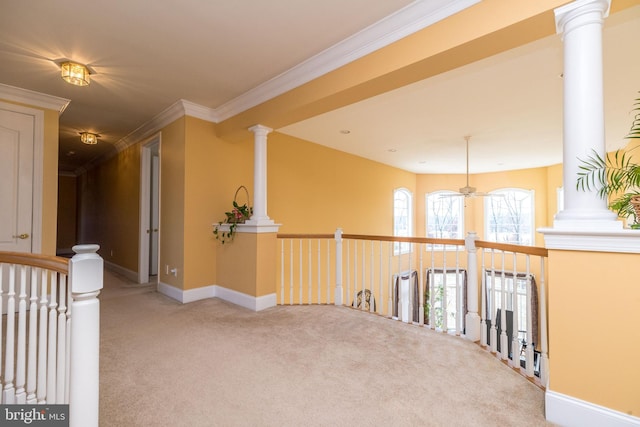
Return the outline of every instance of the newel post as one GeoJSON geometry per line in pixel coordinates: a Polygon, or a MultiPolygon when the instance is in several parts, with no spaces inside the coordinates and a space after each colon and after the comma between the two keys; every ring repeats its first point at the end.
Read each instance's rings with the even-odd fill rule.
{"type": "Polygon", "coordinates": [[[334,301],[335,305],[342,305],[342,292],[343,294],[342,285],[342,229],[338,228],[335,233],[336,249],[336,281],[334,301]]]}
{"type": "Polygon", "coordinates": [[[70,405],[69,410],[70,426],[85,427],[99,426],[99,350],[100,304],[97,298],[103,286],[103,260],[97,253],[99,245],[77,245],[72,248],[75,253],[69,264],[69,272],[72,295],[71,315],[70,394],[70,405]]]}
{"type": "Polygon", "coordinates": [[[478,313],[478,284],[477,261],[477,249],[475,242],[477,236],[477,232],[469,232],[465,239],[465,246],[467,253],[467,312],[465,316],[465,323],[466,327],[465,336],[468,340],[477,341],[480,339],[480,317],[478,313]]]}

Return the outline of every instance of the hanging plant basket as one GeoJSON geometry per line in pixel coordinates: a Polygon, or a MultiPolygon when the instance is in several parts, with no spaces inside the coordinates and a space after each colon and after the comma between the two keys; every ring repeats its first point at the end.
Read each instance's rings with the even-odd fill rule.
{"type": "Polygon", "coordinates": [[[249,192],[245,186],[242,185],[236,190],[232,204],[233,207],[231,211],[225,212],[225,219],[216,225],[213,232],[217,240],[220,240],[222,244],[227,242],[233,240],[236,230],[238,224],[244,224],[246,220],[250,218],[253,212],[252,208],[249,204],[249,192]],[[247,203],[240,205],[238,198],[239,194],[244,195],[247,203]]]}

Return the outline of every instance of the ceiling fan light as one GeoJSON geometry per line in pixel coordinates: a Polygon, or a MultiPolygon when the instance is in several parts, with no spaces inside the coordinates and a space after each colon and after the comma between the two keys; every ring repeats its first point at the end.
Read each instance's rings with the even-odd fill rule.
{"type": "Polygon", "coordinates": [[[94,145],[97,144],[98,135],[93,133],[86,132],[80,132],[81,140],[84,144],[90,145],[94,145]]]}
{"type": "Polygon", "coordinates": [[[88,68],[84,65],[77,63],[72,62],[64,62],[60,64],[61,70],[61,75],[64,80],[69,83],[78,86],[85,86],[89,85],[90,81],[90,72],[88,68]]]}

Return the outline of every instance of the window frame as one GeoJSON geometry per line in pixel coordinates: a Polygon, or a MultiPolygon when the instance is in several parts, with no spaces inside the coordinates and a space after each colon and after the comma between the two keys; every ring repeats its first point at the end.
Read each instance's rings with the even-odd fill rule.
{"type": "MultiPolygon", "coordinates": [[[[491,191],[489,194],[490,196],[485,199],[484,206],[484,239],[491,242],[511,244],[530,246],[535,245],[535,191],[522,188],[511,187],[509,188],[503,188],[491,191]],[[520,222],[520,226],[527,226],[529,230],[528,242],[521,237],[518,241],[498,241],[498,231],[495,232],[495,238],[491,237],[493,233],[491,229],[492,222],[491,221],[493,206],[493,199],[502,199],[498,197],[491,197],[491,195],[497,195],[504,194],[507,193],[526,194],[530,199],[530,216],[528,224],[520,222]]],[[[523,233],[515,233],[522,237],[523,233]]]]}
{"type": "MultiPolygon", "coordinates": [[[[413,236],[413,193],[408,189],[404,187],[400,187],[393,190],[393,223],[392,227],[393,232],[393,236],[400,237],[409,237],[413,236]],[[397,222],[398,222],[396,201],[397,199],[397,194],[405,194],[407,204],[404,208],[407,213],[406,224],[407,222],[406,231],[407,235],[398,234],[397,229],[397,222]]],[[[394,242],[394,255],[399,255],[409,253],[411,252],[410,242],[394,242]]]]}

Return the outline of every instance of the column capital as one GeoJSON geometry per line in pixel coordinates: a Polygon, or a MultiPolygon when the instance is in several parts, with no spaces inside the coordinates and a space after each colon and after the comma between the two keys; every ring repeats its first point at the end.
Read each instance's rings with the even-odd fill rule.
{"type": "Polygon", "coordinates": [[[257,135],[266,135],[271,132],[273,131],[273,129],[265,126],[263,125],[258,124],[248,128],[248,130],[252,132],[257,135]]]}
{"type": "Polygon", "coordinates": [[[603,23],[604,18],[608,17],[611,0],[577,0],[573,2],[560,7],[554,10],[555,15],[556,29],[558,34],[566,33],[579,26],[595,22],[603,23]],[[579,16],[582,19],[576,20],[579,16]],[[569,25],[570,21],[573,24],[569,25]]]}

